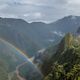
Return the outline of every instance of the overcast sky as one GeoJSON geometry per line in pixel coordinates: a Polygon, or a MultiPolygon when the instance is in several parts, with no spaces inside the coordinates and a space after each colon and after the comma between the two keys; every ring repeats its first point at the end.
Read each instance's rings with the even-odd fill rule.
{"type": "Polygon", "coordinates": [[[79,17],[80,13],[80,0],[0,0],[0,16],[4,17],[19,18],[25,19],[25,20],[29,22],[38,21],[48,22],[52,22],[58,19],[68,15],[78,15],[79,17]]]}

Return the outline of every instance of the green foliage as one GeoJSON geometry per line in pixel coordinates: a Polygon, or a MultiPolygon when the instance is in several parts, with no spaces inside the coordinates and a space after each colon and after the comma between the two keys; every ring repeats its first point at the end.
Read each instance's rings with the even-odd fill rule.
{"type": "Polygon", "coordinates": [[[75,38],[69,33],[62,39],[62,41],[60,43],[56,52],[57,53],[53,55],[50,61],[47,61],[49,62],[45,64],[49,65],[47,64],[50,62],[50,64],[53,64],[48,68],[45,70],[50,69],[51,69],[50,73],[49,71],[48,74],[45,78],[44,80],[79,80],[80,78],[80,48],[79,39],[75,38]]]}
{"type": "Polygon", "coordinates": [[[5,61],[1,61],[0,59],[0,80],[8,80],[8,74],[7,67],[4,62],[5,61]]]}
{"type": "Polygon", "coordinates": [[[67,73],[63,65],[58,65],[58,64],[54,66],[53,65],[53,69],[49,75],[48,73],[48,76],[44,79],[47,80],[78,80],[80,77],[80,65],[74,65],[72,69],[68,72],[67,73]]]}
{"type": "Polygon", "coordinates": [[[20,80],[18,79],[16,74],[14,74],[11,80],[20,80]]]}

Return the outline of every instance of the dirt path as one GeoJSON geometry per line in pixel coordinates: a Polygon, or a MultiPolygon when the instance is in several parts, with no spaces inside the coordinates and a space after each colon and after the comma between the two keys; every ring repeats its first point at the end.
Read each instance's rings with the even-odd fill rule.
{"type": "Polygon", "coordinates": [[[26,79],[20,76],[19,72],[19,68],[27,63],[28,62],[25,62],[21,64],[16,67],[16,74],[19,80],[26,80],[26,79]]]}

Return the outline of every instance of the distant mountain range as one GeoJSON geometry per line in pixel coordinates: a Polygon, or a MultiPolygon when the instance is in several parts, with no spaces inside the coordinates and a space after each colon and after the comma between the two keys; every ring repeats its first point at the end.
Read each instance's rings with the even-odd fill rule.
{"type": "Polygon", "coordinates": [[[65,33],[69,32],[73,32],[74,33],[80,25],[80,17],[78,16],[68,16],[66,17],[65,17],[55,22],[48,24],[47,24],[40,22],[27,23],[27,22],[21,19],[5,18],[0,18],[0,38],[4,39],[5,40],[6,40],[13,45],[14,45],[24,52],[24,53],[30,55],[28,56],[32,56],[36,54],[38,50],[45,48],[46,48],[53,43],[54,44],[60,40],[65,34],[65,33]]]}

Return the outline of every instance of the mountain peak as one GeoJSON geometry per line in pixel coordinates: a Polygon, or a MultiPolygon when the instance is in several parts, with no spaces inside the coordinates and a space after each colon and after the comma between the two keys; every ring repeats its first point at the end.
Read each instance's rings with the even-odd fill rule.
{"type": "Polygon", "coordinates": [[[61,19],[65,20],[64,19],[76,20],[79,16],[80,18],[80,16],[68,15],[70,16],[65,16],[65,17],[61,19]]]}

